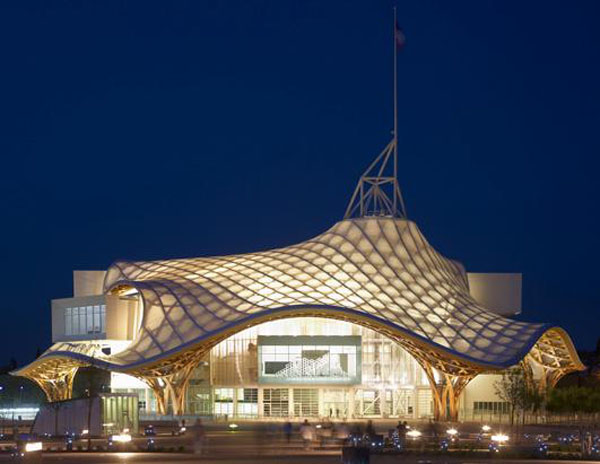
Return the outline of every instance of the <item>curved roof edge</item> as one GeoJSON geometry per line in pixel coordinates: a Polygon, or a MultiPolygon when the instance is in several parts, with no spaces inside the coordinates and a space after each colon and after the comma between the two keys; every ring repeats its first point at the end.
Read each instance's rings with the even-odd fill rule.
{"type": "MultiPolygon", "coordinates": [[[[126,364],[119,364],[78,352],[63,349],[53,350],[52,347],[28,365],[11,372],[12,375],[25,376],[42,367],[46,361],[60,359],[69,359],[82,366],[93,366],[103,369],[125,373],[134,373],[194,350],[210,349],[220,341],[245,329],[272,320],[300,317],[319,317],[344,320],[371,328],[393,339],[402,345],[409,342],[422,350],[433,350],[444,361],[448,363],[459,362],[476,371],[496,371],[508,368],[517,364],[525,358],[546,334],[557,334],[569,356],[570,366],[564,367],[573,371],[585,369],[567,332],[560,327],[549,324],[542,325],[529,341],[514,357],[503,363],[492,363],[473,358],[437,344],[426,338],[378,317],[349,309],[324,305],[320,306],[309,305],[285,307],[270,310],[268,314],[260,313],[249,316],[166,352],[143,361],[126,364]]],[[[61,347],[65,344],[57,344],[61,347]]]]}

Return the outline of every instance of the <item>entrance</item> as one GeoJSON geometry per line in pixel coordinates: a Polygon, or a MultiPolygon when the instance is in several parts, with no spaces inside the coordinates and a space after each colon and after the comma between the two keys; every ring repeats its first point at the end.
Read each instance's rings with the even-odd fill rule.
{"type": "Polygon", "coordinates": [[[332,419],[337,419],[348,418],[348,392],[343,389],[323,389],[323,415],[332,419]]]}

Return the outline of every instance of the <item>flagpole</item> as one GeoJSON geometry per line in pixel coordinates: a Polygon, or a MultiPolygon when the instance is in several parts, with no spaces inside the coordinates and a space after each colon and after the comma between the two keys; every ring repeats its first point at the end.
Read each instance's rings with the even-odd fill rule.
{"type": "Polygon", "coordinates": [[[397,101],[397,51],[398,41],[396,36],[397,34],[397,16],[395,5],[393,8],[393,36],[394,46],[393,69],[393,90],[394,106],[393,104],[394,112],[394,127],[393,131],[394,137],[394,151],[393,170],[394,181],[393,189],[394,187],[393,201],[394,215],[397,210],[397,175],[398,131],[397,101]]]}

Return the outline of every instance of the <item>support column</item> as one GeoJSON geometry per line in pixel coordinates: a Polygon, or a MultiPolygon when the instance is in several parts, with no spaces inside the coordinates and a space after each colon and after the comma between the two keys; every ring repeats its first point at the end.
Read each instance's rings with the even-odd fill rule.
{"type": "Polygon", "coordinates": [[[158,414],[163,416],[167,414],[167,394],[166,390],[164,386],[160,384],[160,379],[156,377],[152,377],[148,378],[141,378],[152,390],[156,399],[157,409],[158,414]]]}
{"type": "Polygon", "coordinates": [[[173,375],[164,377],[164,379],[169,396],[171,400],[171,403],[174,415],[183,415],[185,411],[185,397],[190,378],[196,365],[196,362],[192,362],[173,375]]]}
{"type": "Polygon", "coordinates": [[[185,401],[186,393],[189,381],[194,369],[198,363],[197,359],[193,358],[182,367],[175,371],[171,369],[167,374],[157,370],[147,375],[141,373],[135,375],[147,384],[152,390],[156,398],[157,404],[157,411],[159,415],[166,415],[168,411],[169,403],[171,404],[172,411],[174,415],[183,415],[185,411],[185,401]]]}
{"type": "Polygon", "coordinates": [[[294,418],[294,399],[293,390],[290,386],[288,389],[288,417],[292,418],[293,416],[294,418]]]}
{"type": "Polygon", "coordinates": [[[434,420],[437,421],[443,420],[446,416],[446,413],[443,400],[443,386],[438,384],[436,382],[432,367],[428,363],[422,362],[421,365],[423,368],[429,382],[430,387],[434,404],[434,420]]]}
{"type": "Polygon", "coordinates": [[[457,422],[459,410],[458,405],[460,395],[473,376],[453,376],[445,373],[444,397],[445,396],[448,407],[447,419],[453,422],[457,422]]]}
{"type": "Polygon", "coordinates": [[[49,402],[61,401],[70,399],[72,397],[73,381],[78,368],[74,367],[64,371],[59,375],[44,378],[38,377],[29,377],[38,384],[45,394],[49,402]]]}
{"type": "Polygon", "coordinates": [[[429,381],[434,403],[434,421],[448,420],[454,422],[458,420],[458,404],[460,395],[468,383],[475,375],[462,376],[458,376],[444,373],[442,379],[441,385],[436,382],[432,367],[427,363],[423,362],[422,366],[429,381]]]}
{"type": "Polygon", "coordinates": [[[355,388],[351,387],[348,391],[347,399],[348,403],[347,410],[347,419],[353,419],[355,415],[355,388]]]}
{"type": "Polygon", "coordinates": [[[257,396],[258,418],[261,419],[264,417],[264,410],[263,387],[258,386],[257,389],[257,396]]]}

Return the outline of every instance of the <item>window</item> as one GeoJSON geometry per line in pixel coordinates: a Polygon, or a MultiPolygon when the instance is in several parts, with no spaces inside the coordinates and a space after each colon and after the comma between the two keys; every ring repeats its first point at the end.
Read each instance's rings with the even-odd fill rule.
{"type": "Polygon", "coordinates": [[[361,338],[357,336],[299,336],[295,337],[283,336],[258,336],[259,358],[259,383],[328,383],[347,384],[360,383],[360,348],[361,338]]]}
{"type": "Polygon", "coordinates": [[[102,332],[101,324],[100,305],[95,305],[93,308],[93,327],[96,332],[102,332]]]}
{"type": "Polygon", "coordinates": [[[503,402],[479,401],[474,401],[473,404],[473,409],[475,414],[481,414],[485,413],[490,414],[504,414],[509,412],[509,402],[503,402]]]}
{"type": "Polygon", "coordinates": [[[283,389],[273,388],[265,388],[263,391],[263,411],[265,417],[287,417],[289,414],[289,393],[287,388],[283,389]]]}
{"type": "Polygon", "coordinates": [[[214,413],[217,415],[222,415],[233,416],[233,412],[234,388],[216,388],[214,391],[214,413]]]}
{"type": "Polygon", "coordinates": [[[258,416],[258,388],[238,388],[237,391],[237,409],[236,413],[237,417],[253,418],[258,416]]]}
{"type": "Polygon", "coordinates": [[[319,414],[319,406],[318,389],[293,389],[294,411],[294,416],[299,417],[317,417],[319,414]]]}
{"type": "Polygon", "coordinates": [[[88,335],[105,333],[106,304],[94,305],[69,308],[65,308],[65,335],[69,336],[88,335]]]}
{"type": "Polygon", "coordinates": [[[65,311],[65,334],[70,336],[73,332],[72,321],[72,308],[66,308],[65,311]]]}

